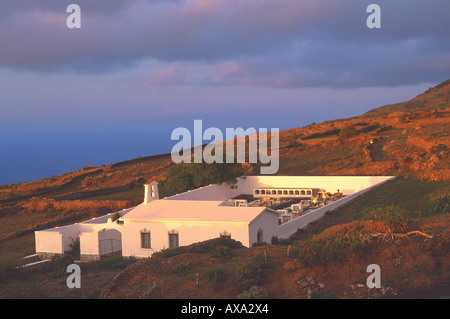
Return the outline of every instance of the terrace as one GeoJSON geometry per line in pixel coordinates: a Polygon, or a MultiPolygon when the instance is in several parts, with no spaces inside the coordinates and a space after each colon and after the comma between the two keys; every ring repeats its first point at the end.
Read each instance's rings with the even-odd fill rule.
{"type": "Polygon", "coordinates": [[[333,194],[323,189],[314,188],[310,189],[268,188],[253,189],[253,194],[241,194],[233,197],[224,202],[224,206],[245,207],[266,207],[278,212],[278,223],[282,224],[309,213],[314,210],[327,205],[345,196],[339,189],[333,194]]]}

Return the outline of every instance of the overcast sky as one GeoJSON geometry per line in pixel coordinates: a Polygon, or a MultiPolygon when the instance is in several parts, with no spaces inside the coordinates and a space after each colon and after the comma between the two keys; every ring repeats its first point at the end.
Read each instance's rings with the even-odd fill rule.
{"type": "Polygon", "coordinates": [[[446,0],[370,0],[155,0],[0,0],[0,126],[26,125],[38,128],[55,125],[85,128],[104,125],[164,125],[169,129],[191,124],[194,118],[203,119],[211,126],[242,126],[291,128],[325,120],[359,115],[372,108],[406,100],[449,78],[450,70],[450,2],[446,0]],[[70,29],[66,27],[67,7],[72,2],[81,7],[81,29],[70,29]],[[381,9],[381,29],[368,29],[366,8],[371,3],[378,3],[381,9]]]}

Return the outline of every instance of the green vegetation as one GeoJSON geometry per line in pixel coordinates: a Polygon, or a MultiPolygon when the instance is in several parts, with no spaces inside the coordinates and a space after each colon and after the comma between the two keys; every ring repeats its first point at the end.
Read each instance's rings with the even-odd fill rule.
{"type": "Polygon", "coordinates": [[[188,274],[190,271],[190,267],[188,265],[184,264],[178,264],[173,267],[173,271],[178,274],[183,276],[188,274]]]}
{"type": "Polygon", "coordinates": [[[161,181],[158,186],[159,188],[159,193],[161,198],[170,196],[184,192],[193,189],[205,186],[211,184],[228,182],[232,187],[236,182],[236,178],[240,176],[245,175],[245,171],[240,164],[214,163],[210,164],[204,163],[192,163],[185,165],[177,165],[169,169],[166,175],[166,180],[161,181]]]}
{"type": "Polygon", "coordinates": [[[115,256],[108,258],[101,261],[101,265],[103,268],[110,269],[124,269],[135,262],[136,258],[132,256],[130,257],[118,256],[115,256]]]}
{"type": "Polygon", "coordinates": [[[339,139],[345,139],[357,136],[358,135],[358,131],[355,127],[350,125],[342,129],[339,134],[339,139]]]}
{"type": "Polygon", "coordinates": [[[403,231],[405,230],[409,221],[409,213],[405,210],[396,205],[390,205],[386,206],[382,205],[378,205],[376,206],[370,206],[363,209],[363,212],[356,215],[355,219],[365,220],[380,221],[386,225],[390,232],[403,231]]]}
{"type": "Polygon", "coordinates": [[[268,292],[266,288],[262,286],[252,286],[249,290],[245,291],[237,296],[238,299],[267,299],[269,296],[268,292]]]}
{"type": "Polygon", "coordinates": [[[331,136],[339,134],[342,131],[339,129],[330,129],[322,133],[314,133],[312,134],[301,138],[302,140],[306,140],[318,138],[322,138],[331,136]]]}
{"type": "Polygon", "coordinates": [[[263,271],[269,267],[270,265],[264,256],[255,256],[249,261],[244,264],[240,265],[237,270],[237,277],[240,284],[243,288],[248,288],[260,284],[263,278],[263,271]]]}
{"type": "Polygon", "coordinates": [[[221,289],[222,289],[222,285],[226,278],[228,274],[227,273],[224,269],[220,268],[210,268],[206,273],[206,278],[209,283],[211,286],[213,291],[217,291],[221,289]]]}
{"type": "Polygon", "coordinates": [[[371,239],[364,236],[357,230],[349,230],[345,229],[335,232],[333,232],[323,238],[316,240],[307,239],[295,242],[294,244],[296,248],[297,256],[302,264],[309,265],[325,264],[331,262],[338,262],[346,260],[346,253],[350,250],[357,251],[361,251],[366,248],[371,243],[371,239]]]}

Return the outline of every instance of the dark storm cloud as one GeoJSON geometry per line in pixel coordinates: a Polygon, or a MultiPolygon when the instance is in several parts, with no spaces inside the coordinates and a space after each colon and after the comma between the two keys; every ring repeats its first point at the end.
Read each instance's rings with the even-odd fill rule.
{"type": "Polygon", "coordinates": [[[120,0],[84,1],[22,1],[2,1],[0,28],[0,66],[43,72],[57,72],[62,70],[95,73],[134,67],[144,59],[159,61],[160,65],[151,76],[150,83],[154,85],[234,85],[292,87],[316,86],[349,87],[414,84],[426,81],[436,82],[446,79],[450,68],[448,31],[450,27],[447,16],[450,3],[444,0],[376,1],[382,9],[382,28],[375,30],[366,27],[366,6],[374,1],[344,1],[256,0],[124,1],[120,0]],[[65,24],[68,14],[64,11],[70,2],[78,3],[82,9],[82,29],[70,31],[65,24]]]}

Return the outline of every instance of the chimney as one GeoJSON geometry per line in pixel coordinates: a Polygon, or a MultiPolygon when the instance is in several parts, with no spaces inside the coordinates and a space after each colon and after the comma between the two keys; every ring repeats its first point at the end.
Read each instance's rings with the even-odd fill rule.
{"type": "Polygon", "coordinates": [[[144,204],[147,204],[152,201],[156,199],[157,201],[159,198],[158,188],[158,184],[157,182],[153,180],[150,180],[144,184],[145,189],[144,192],[144,204]]]}

